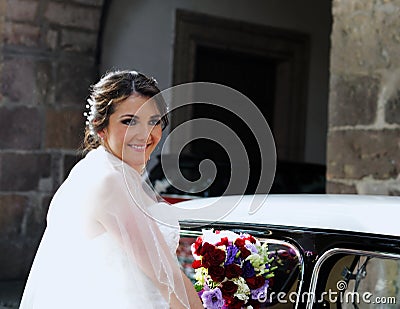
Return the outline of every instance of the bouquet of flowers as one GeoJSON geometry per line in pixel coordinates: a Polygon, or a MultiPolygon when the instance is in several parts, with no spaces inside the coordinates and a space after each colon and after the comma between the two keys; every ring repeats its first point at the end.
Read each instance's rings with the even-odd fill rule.
{"type": "Polygon", "coordinates": [[[226,308],[237,309],[243,308],[252,309],[260,308],[260,299],[266,299],[270,282],[270,278],[274,277],[274,271],[277,267],[272,265],[274,257],[269,255],[267,243],[261,245],[259,241],[249,234],[243,234],[239,235],[230,231],[223,231],[203,230],[203,235],[198,237],[195,243],[192,244],[191,249],[195,260],[192,265],[195,270],[195,287],[202,301],[205,308],[214,309],[226,308]]]}

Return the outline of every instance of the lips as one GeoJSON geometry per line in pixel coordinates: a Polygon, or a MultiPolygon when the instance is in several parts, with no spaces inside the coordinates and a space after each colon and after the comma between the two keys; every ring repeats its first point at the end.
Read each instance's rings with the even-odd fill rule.
{"type": "Polygon", "coordinates": [[[142,152],[143,151],[146,149],[146,145],[133,144],[129,144],[127,145],[136,151],[142,152]]]}
{"type": "Polygon", "coordinates": [[[141,152],[145,151],[147,147],[151,145],[152,144],[128,144],[129,147],[136,151],[141,152]]]}

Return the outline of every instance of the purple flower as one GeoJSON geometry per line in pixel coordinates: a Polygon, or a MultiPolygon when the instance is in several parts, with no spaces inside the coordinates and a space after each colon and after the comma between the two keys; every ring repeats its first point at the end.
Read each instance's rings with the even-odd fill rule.
{"type": "Polygon", "coordinates": [[[205,290],[201,289],[203,290],[201,290],[198,292],[197,293],[200,298],[201,298],[203,293],[204,293],[205,290]]]}
{"type": "Polygon", "coordinates": [[[220,289],[216,288],[208,291],[204,291],[201,297],[204,307],[210,309],[221,309],[224,305],[224,301],[222,297],[222,293],[220,289]]]}
{"type": "Polygon", "coordinates": [[[253,253],[258,253],[258,251],[255,245],[251,243],[247,243],[246,242],[245,247],[253,253]]]}
{"type": "Polygon", "coordinates": [[[269,288],[269,280],[265,280],[265,282],[263,286],[257,289],[253,290],[251,290],[251,298],[257,300],[266,300],[267,296],[268,286],[269,288]]]}
{"type": "Polygon", "coordinates": [[[254,276],[255,274],[254,268],[253,267],[250,262],[251,261],[244,261],[242,268],[243,272],[243,277],[245,278],[249,278],[254,276]]]}
{"type": "Polygon", "coordinates": [[[231,245],[227,247],[226,258],[226,260],[224,264],[226,266],[231,264],[235,262],[239,262],[238,259],[237,257],[236,259],[236,254],[237,254],[239,250],[236,246],[232,245],[231,245]]]}

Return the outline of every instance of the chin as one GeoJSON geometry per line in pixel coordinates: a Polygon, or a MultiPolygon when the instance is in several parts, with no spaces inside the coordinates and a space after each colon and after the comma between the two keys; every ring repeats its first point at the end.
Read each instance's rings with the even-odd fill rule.
{"type": "Polygon", "coordinates": [[[144,165],[145,163],[145,161],[143,160],[129,160],[127,163],[132,166],[137,166],[144,165]]]}

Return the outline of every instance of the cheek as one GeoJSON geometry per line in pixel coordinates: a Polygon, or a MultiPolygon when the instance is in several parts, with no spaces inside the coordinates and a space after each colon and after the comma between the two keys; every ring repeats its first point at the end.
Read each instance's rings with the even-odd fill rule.
{"type": "Polygon", "coordinates": [[[153,141],[156,143],[158,143],[160,140],[162,136],[162,130],[160,126],[158,126],[154,128],[151,133],[153,141]]]}
{"type": "Polygon", "coordinates": [[[122,127],[120,127],[116,132],[116,137],[120,143],[123,143],[126,138],[127,138],[127,134],[129,134],[129,132],[126,128],[122,127]]]}

